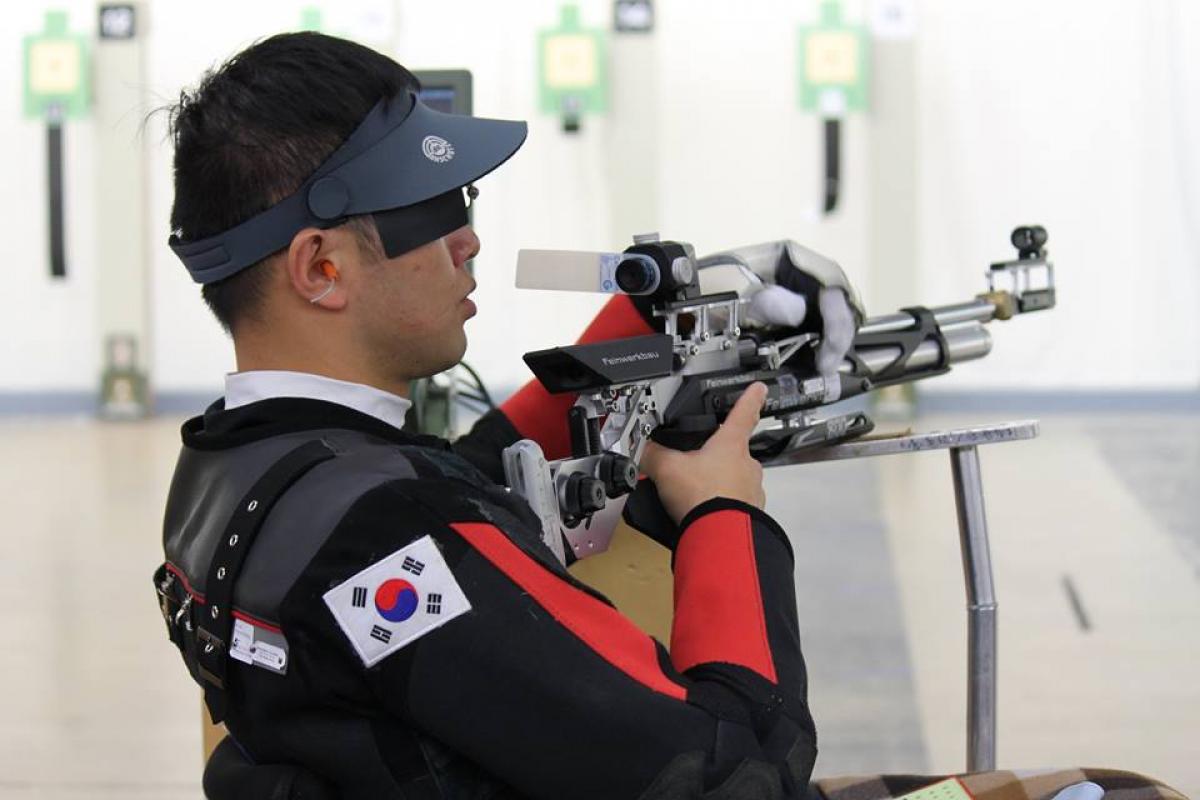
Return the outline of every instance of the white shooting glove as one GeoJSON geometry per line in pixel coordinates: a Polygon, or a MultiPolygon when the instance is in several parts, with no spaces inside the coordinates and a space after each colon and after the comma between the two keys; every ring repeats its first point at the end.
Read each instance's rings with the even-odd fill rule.
{"type": "Polygon", "coordinates": [[[857,293],[837,263],[789,239],[727,250],[699,260],[702,287],[705,283],[705,268],[721,265],[737,265],[745,280],[738,292],[749,299],[746,320],[750,326],[807,329],[820,334],[821,338],[815,365],[825,381],[826,402],[833,402],[840,398],[840,381],[838,370],[851,346],[858,328],[866,317],[857,293]]]}

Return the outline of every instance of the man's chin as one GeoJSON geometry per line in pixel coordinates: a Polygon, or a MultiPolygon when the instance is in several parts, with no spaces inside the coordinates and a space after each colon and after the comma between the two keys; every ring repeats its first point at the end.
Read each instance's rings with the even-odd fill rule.
{"type": "Polygon", "coordinates": [[[465,335],[461,335],[461,345],[453,350],[446,353],[437,363],[441,364],[431,371],[431,375],[440,373],[450,369],[458,365],[463,359],[465,355],[467,347],[467,343],[465,335]]]}
{"type": "Polygon", "coordinates": [[[418,347],[416,342],[411,343],[407,353],[401,351],[393,354],[397,357],[392,365],[407,373],[409,380],[427,378],[452,368],[461,362],[467,350],[467,338],[461,326],[438,335],[429,337],[420,343],[426,346],[418,347]]]}

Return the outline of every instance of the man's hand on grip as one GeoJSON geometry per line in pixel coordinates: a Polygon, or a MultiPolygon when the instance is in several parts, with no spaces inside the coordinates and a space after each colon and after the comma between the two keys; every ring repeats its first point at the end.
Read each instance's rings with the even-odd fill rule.
{"type": "Polygon", "coordinates": [[[639,468],[653,481],[668,515],[678,524],[688,512],[703,502],[718,497],[739,500],[760,508],[765,505],[765,495],[762,485],[763,470],[761,464],[752,458],[749,451],[749,440],[755,429],[768,390],[763,383],[754,383],[743,393],[721,426],[699,450],[688,452],[676,451],[651,442],[646,445],[639,468]]]}

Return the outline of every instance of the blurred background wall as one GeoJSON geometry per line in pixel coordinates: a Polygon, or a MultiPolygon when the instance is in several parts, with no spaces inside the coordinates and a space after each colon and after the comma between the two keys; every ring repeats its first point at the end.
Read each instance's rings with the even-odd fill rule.
{"type": "MultiPolygon", "coordinates": [[[[499,397],[528,378],[520,353],[571,341],[605,298],[583,294],[518,291],[512,286],[518,248],[620,249],[647,230],[695,244],[698,253],[790,237],[840,261],[873,313],[965,301],[984,289],[987,265],[1013,256],[1008,234],[1016,224],[1045,224],[1058,271],[1058,307],[992,328],[993,354],[915,388],[927,422],[957,424],[1054,410],[1123,412],[1048,416],[1039,441],[988,452],[985,472],[1001,598],[1001,765],[1093,763],[1145,770],[1197,795],[1195,738],[1200,486],[1200,0],[843,0],[844,19],[870,31],[869,104],[843,121],[842,186],[836,211],[822,213],[823,121],[798,105],[798,29],[819,19],[819,0],[655,0],[655,31],[647,35],[612,31],[614,0],[577,0],[582,24],[607,36],[608,108],[573,133],[539,109],[537,31],[558,25],[560,0],[206,0],[145,0],[138,4],[136,52],[98,39],[97,0],[15,0],[6,4],[0,38],[0,217],[5,231],[0,334],[0,483],[13,489],[0,558],[0,622],[11,633],[0,677],[15,686],[0,717],[0,796],[198,798],[199,698],[165,643],[148,589],[179,420],[219,396],[233,350],[166,244],[173,183],[164,109],[205,72],[257,39],[314,25],[379,48],[412,69],[460,68],[473,72],[475,114],[530,120],[529,142],[510,163],[480,182],[478,292],[467,357],[499,397]],[[52,277],[48,238],[47,122],[23,115],[23,42],[57,9],[90,47],[91,112],[62,126],[67,277],[52,277]],[[111,331],[135,330],[159,417],[132,426],[79,422],[96,409],[111,331]],[[47,574],[105,601],[79,604],[77,591],[45,591],[47,574]]],[[[960,769],[962,761],[962,593],[951,489],[942,455],[769,471],[774,507],[806,554],[796,575],[826,774],[960,769]]]]}
{"type": "MultiPolygon", "coordinates": [[[[101,307],[140,293],[100,257],[98,209],[137,194],[101,175],[98,125],[116,126],[145,164],[142,223],[125,233],[131,254],[144,247],[149,275],[146,367],[161,407],[181,411],[219,393],[221,374],[233,369],[232,349],[166,244],[172,188],[165,114],[153,114],[203,73],[257,38],[298,27],[315,8],[327,33],[353,35],[413,68],[465,68],[473,71],[476,115],[529,119],[530,139],[514,161],[483,181],[476,219],[484,250],[477,261],[479,315],[471,324],[468,358],[500,392],[527,379],[519,353],[568,341],[583,325],[602,298],[514,290],[513,273],[518,247],[621,249],[632,234],[650,230],[695,244],[699,253],[770,239],[793,238],[837,259],[861,289],[870,312],[884,314],[906,304],[955,302],[982,292],[986,264],[1009,256],[1008,231],[1023,222],[1046,224],[1060,279],[1059,308],[998,332],[993,356],[922,387],[923,396],[953,403],[987,395],[1158,405],[1200,406],[1200,278],[1200,5],[1186,0],[920,1],[905,4],[915,27],[875,41],[870,108],[845,122],[843,201],[833,216],[820,215],[821,122],[797,105],[797,27],[816,18],[818,4],[801,0],[658,0],[653,34],[609,34],[609,110],[570,135],[537,107],[536,31],[557,24],[559,2],[494,3],[481,0],[149,3],[141,7],[142,76],[126,83],[139,104],[102,123],[95,115],[65,124],[68,278],[49,278],[46,241],[45,125],[21,116],[21,37],[40,30],[47,9],[67,10],[71,31],[95,37],[96,3],[83,0],[9,3],[0,47],[0,157],[4,178],[0,212],[6,228],[5,308],[0,321],[0,410],[85,409],[93,405],[102,365],[101,307]]],[[[611,30],[612,2],[580,0],[584,25],[611,30]]],[[[845,16],[871,26],[878,3],[847,1],[845,16]]]]}

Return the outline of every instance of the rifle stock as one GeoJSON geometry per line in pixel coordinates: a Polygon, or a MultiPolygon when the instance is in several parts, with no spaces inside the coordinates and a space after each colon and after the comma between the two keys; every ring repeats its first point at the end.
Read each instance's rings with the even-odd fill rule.
{"type": "Polygon", "coordinates": [[[912,307],[862,322],[836,375],[822,375],[815,365],[821,330],[816,325],[743,331],[741,323],[745,301],[736,292],[700,293],[699,267],[690,244],[674,242],[640,242],[622,254],[593,254],[574,261],[602,265],[604,282],[649,297],[653,315],[660,319],[664,333],[526,353],[525,360],[548,391],[579,394],[568,420],[574,452],[567,458],[548,463],[534,443],[526,441],[504,453],[508,484],[528,499],[543,522],[543,534],[551,548],[579,558],[605,549],[626,495],[632,490],[631,475],[648,439],[679,449],[696,449],[714,432],[747,386],[761,380],[769,389],[762,416],[778,418],[781,424],[758,431],[751,443],[752,455],[765,462],[797,449],[835,443],[869,432],[874,424],[862,412],[818,418],[816,410],[879,388],[944,375],[953,365],[988,355],[992,342],[986,324],[1055,306],[1054,271],[1045,254],[1046,232],[1036,225],[1016,229],[1011,237],[1019,258],[990,265],[987,291],[966,302],[932,308],[912,307]]]}

